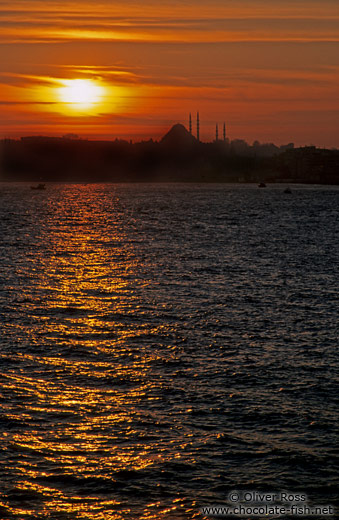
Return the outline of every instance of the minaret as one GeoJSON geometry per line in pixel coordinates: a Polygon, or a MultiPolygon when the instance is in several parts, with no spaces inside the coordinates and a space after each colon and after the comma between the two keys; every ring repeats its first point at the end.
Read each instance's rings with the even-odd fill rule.
{"type": "Polygon", "coordinates": [[[223,128],[223,140],[226,141],[226,128],[225,123],[224,121],[223,128]]]}
{"type": "Polygon", "coordinates": [[[189,133],[192,134],[192,123],[191,112],[189,115],[189,133]]]}
{"type": "Polygon", "coordinates": [[[200,139],[200,127],[199,116],[199,112],[197,112],[197,140],[199,143],[200,139]]]}
{"type": "Polygon", "coordinates": [[[218,124],[216,124],[216,143],[218,140],[218,124]]]}

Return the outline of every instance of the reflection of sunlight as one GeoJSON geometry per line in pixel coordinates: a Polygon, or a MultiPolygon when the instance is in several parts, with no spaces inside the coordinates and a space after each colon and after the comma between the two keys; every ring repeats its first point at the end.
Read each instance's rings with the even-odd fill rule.
{"type": "MultiPolygon", "coordinates": [[[[130,222],[114,200],[114,193],[110,192],[108,200],[96,197],[95,186],[57,188],[50,200],[50,219],[41,225],[39,246],[34,261],[34,275],[31,287],[26,286],[22,304],[32,321],[13,324],[18,334],[29,338],[27,350],[14,355],[17,366],[7,371],[4,378],[4,389],[17,399],[20,405],[5,410],[5,416],[12,421],[27,421],[29,427],[9,432],[7,438],[16,453],[25,453],[28,458],[17,462],[17,470],[20,475],[17,489],[43,497],[42,515],[75,514],[80,519],[123,520],[120,512],[123,501],[121,496],[98,496],[95,482],[108,494],[116,483],[124,487],[130,474],[136,481],[142,481],[145,472],[151,472],[164,464],[182,458],[181,450],[188,449],[192,441],[188,434],[184,439],[169,427],[170,444],[167,437],[154,439],[154,428],[167,428],[167,421],[158,410],[162,402],[161,390],[166,381],[150,377],[150,367],[160,356],[149,344],[149,338],[164,331],[164,324],[139,316],[145,306],[142,300],[147,280],[139,272],[141,262],[130,222]],[[82,489],[81,498],[61,484],[63,477],[82,489]],[[26,461],[30,458],[43,458],[44,463],[41,467],[26,461]],[[110,211],[102,211],[105,203],[110,211]]],[[[146,504],[142,518],[156,520],[175,507],[158,504],[154,509],[146,504]]],[[[28,514],[21,507],[7,510],[22,517],[28,514]]]]}

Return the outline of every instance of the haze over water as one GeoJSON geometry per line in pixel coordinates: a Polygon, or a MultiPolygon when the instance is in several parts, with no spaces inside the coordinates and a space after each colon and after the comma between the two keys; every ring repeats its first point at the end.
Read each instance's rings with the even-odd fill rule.
{"type": "Polygon", "coordinates": [[[5,519],[124,520],[203,518],[199,511],[202,506],[225,503],[231,489],[305,492],[314,504],[335,504],[338,498],[336,429],[338,370],[338,187],[294,186],[289,196],[279,185],[262,190],[249,185],[101,184],[82,185],[50,184],[44,192],[30,190],[29,184],[0,184],[0,278],[1,361],[0,432],[2,446],[0,477],[3,489],[0,517],[5,519]]]}

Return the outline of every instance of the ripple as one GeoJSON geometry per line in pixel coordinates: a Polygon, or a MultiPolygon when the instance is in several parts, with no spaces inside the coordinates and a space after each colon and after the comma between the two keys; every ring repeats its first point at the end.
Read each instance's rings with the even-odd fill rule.
{"type": "Polygon", "coordinates": [[[1,478],[4,487],[0,516],[10,520],[43,519],[91,520],[199,518],[202,505],[224,503],[230,489],[291,490],[307,493],[315,504],[338,500],[336,443],[338,366],[337,325],[338,187],[295,187],[293,199],[282,197],[279,185],[263,193],[252,186],[204,185],[49,185],[43,198],[34,196],[25,184],[0,184],[1,281],[0,314],[3,327],[1,359],[0,436],[3,443],[1,478]]]}

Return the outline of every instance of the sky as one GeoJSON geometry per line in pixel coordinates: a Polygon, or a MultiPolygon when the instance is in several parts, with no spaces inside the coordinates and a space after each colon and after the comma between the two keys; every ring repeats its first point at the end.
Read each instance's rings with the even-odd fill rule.
{"type": "Polygon", "coordinates": [[[215,125],[219,123],[219,135],[225,121],[228,138],[283,144],[294,142],[297,146],[312,145],[324,147],[339,147],[339,0],[169,0],[118,1],[110,0],[85,1],[75,0],[12,0],[0,2],[0,137],[18,137],[26,135],[64,135],[70,132],[89,139],[158,139],[175,123],[179,122],[187,126],[190,111],[195,124],[196,111],[200,113],[200,138],[211,142],[215,136],[215,125]]]}

